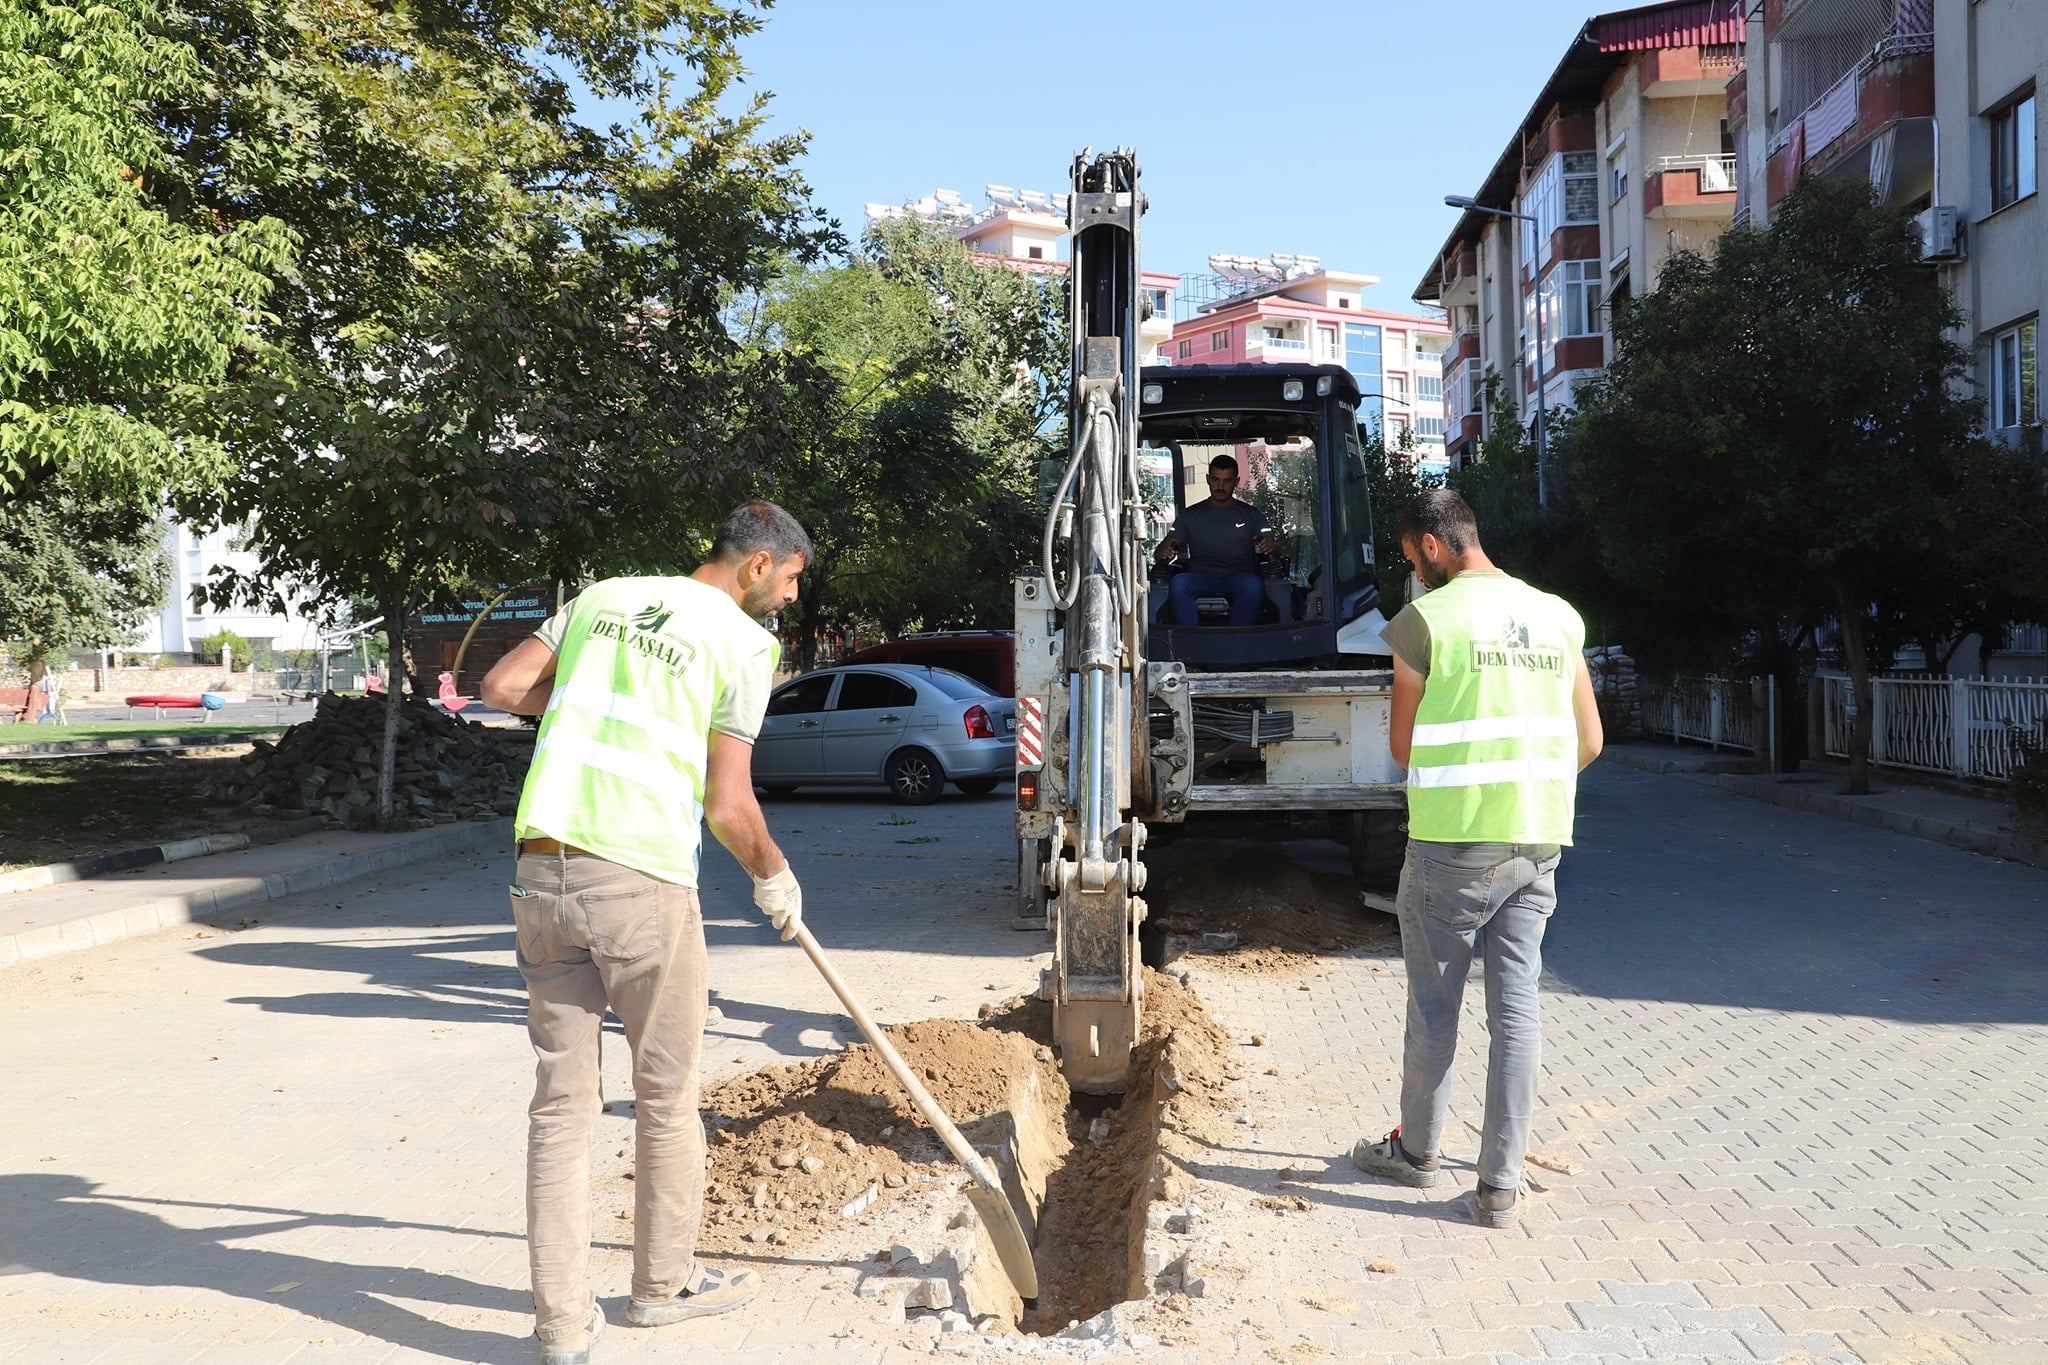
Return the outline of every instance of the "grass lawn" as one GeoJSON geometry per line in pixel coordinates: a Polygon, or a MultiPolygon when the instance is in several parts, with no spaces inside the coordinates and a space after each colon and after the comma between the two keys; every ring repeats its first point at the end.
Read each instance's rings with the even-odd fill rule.
{"type": "MultiPolygon", "coordinates": [[[[63,759],[0,760],[0,865],[11,866],[54,862],[211,833],[249,829],[275,821],[233,807],[204,805],[193,796],[193,789],[203,781],[217,780],[237,762],[238,755],[165,752],[63,759]]],[[[73,726],[68,730],[108,728],[73,726]]],[[[32,727],[47,732],[60,727],[32,727]]]]}
{"type": "MultiPolygon", "coordinates": [[[[273,737],[282,733],[287,724],[155,719],[143,721],[118,721],[64,724],[35,724],[0,726],[0,748],[10,745],[112,740],[141,740],[167,738],[192,743],[244,743],[256,736],[273,737]]],[[[312,713],[309,709],[303,718],[311,719],[312,713]]]]}

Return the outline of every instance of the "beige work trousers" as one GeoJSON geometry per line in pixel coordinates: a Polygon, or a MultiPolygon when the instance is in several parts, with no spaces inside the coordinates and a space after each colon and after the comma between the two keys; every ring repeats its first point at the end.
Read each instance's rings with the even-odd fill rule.
{"type": "Polygon", "coordinates": [[[529,854],[518,857],[511,901],[517,932],[517,959],[529,993],[528,1031],[538,1059],[529,1119],[527,1186],[528,1238],[537,1335],[544,1344],[575,1337],[587,1326],[594,1300],[587,1273],[592,1218],[591,1153],[600,1108],[599,1037],[607,1005],[623,1024],[632,1059],[635,1120],[634,1298],[651,1303],[676,1295],[693,1277],[704,1190],[705,1137],[698,1108],[700,1055],[707,1010],[707,958],[697,892],[585,855],[529,854]]]}

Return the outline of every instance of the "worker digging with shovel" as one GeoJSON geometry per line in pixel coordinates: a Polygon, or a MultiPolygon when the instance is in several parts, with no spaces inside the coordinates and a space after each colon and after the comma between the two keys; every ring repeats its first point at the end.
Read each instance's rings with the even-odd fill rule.
{"type": "Polygon", "coordinates": [[[705,1183],[705,1137],[698,1108],[700,1051],[708,1004],[707,957],[697,889],[702,822],[754,878],[754,900],[786,941],[800,930],[801,890],[752,793],[751,754],[772,686],[780,646],[760,622],[794,599],[812,547],[802,525],[772,502],[748,502],[720,525],[708,561],[688,576],[616,578],[597,582],[502,659],[481,683],[482,700],[506,711],[543,717],[515,823],[519,854],[511,892],[519,966],[529,994],[529,1034],[538,1059],[528,1134],[527,1205],[531,1277],[542,1365],[584,1365],[606,1321],[586,1276],[592,1220],[590,1162],[599,1099],[599,1038],[607,1006],[623,1023],[633,1059],[636,1163],[631,1325],[654,1327],[730,1311],[755,1297],[761,1278],[752,1270],[711,1268],[695,1259],[705,1183]]]}

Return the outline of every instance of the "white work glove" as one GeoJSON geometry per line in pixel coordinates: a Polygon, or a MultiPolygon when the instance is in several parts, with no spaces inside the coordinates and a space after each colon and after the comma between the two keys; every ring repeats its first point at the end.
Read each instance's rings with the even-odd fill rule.
{"type": "Polygon", "coordinates": [[[754,902],[786,942],[793,938],[801,923],[802,909],[802,893],[792,868],[787,863],[782,870],[768,878],[754,877],[754,902]]]}

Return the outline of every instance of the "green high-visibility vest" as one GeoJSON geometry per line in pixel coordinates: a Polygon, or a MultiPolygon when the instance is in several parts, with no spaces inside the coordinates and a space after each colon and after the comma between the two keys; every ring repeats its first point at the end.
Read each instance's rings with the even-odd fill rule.
{"type": "Polygon", "coordinates": [[[1584,641],[1584,623],[1570,604],[1506,575],[1462,574],[1413,603],[1430,630],[1430,667],[1416,717],[1408,776],[1409,837],[1426,842],[1571,844],[1578,765],[1574,689],[1584,641]]]}
{"type": "Polygon", "coordinates": [[[665,882],[696,886],[709,732],[722,718],[720,702],[740,669],[772,670],[780,651],[775,639],[720,589],[684,576],[602,580],[576,599],[557,657],[554,683],[514,822],[517,837],[551,837],[665,882]]]}

